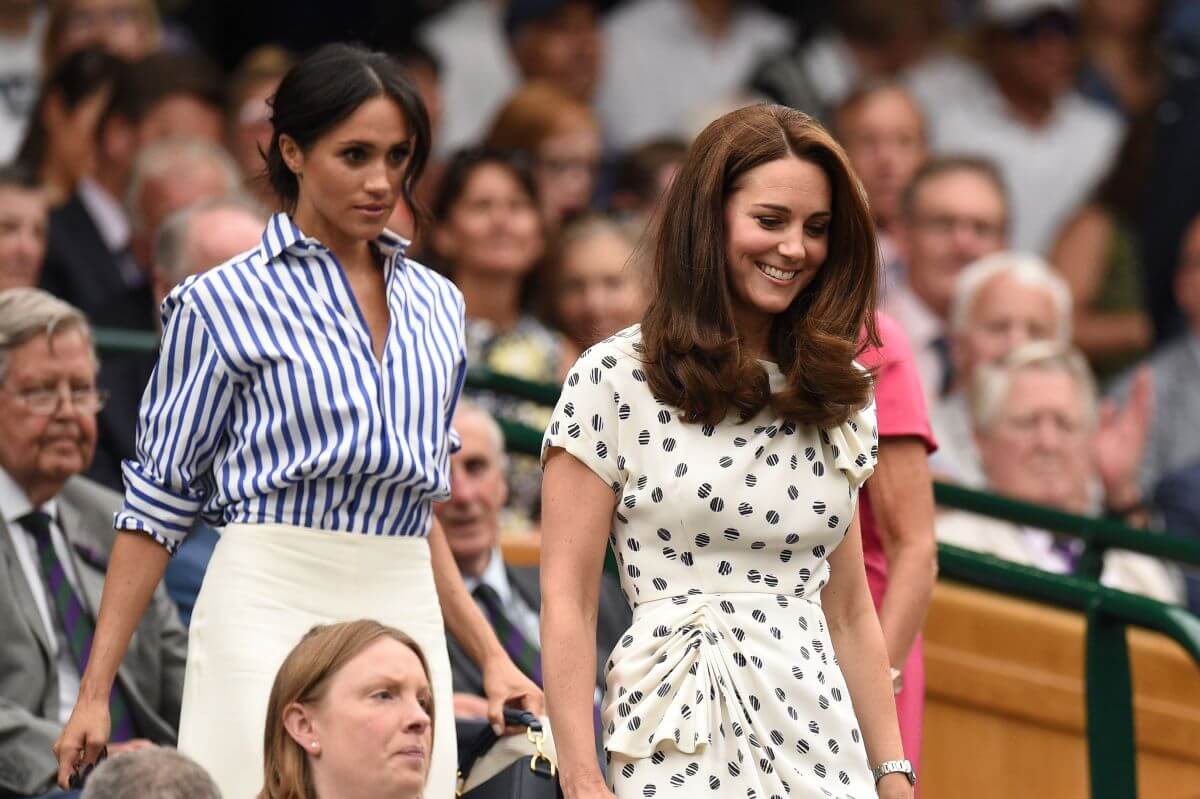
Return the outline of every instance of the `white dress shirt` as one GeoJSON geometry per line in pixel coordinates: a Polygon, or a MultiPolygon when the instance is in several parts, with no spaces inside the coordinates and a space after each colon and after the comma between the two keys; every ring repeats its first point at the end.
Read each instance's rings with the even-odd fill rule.
{"type": "MultiPolygon", "coordinates": [[[[36,538],[16,520],[35,509],[25,493],[5,470],[0,467],[0,510],[10,534],[19,564],[32,594],[57,666],[59,697],[59,722],[65,724],[69,718],[78,695],[80,675],[72,654],[66,646],[61,645],[65,637],[49,597],[39,564],[36,538]]],[[[51,540],[72,589],[79,595],[79,582],[73,567],[73,561],[58,522],[56,501],[52,499],[40,508],[51,517],[51,540]]]]}
{"type": "Polygon", "coordinates": [[[660,136],[685,136],[691,132],[693,112],[719,103],[740,92],[760,60],[792,41],[792,25],[785,19],[757,7],[754,3],[736,3],[725,34],[717,40],[704,28],[689,0],[636,0],[612,11],[604,21],[605,58],[596,102],[607,142],[616,149],[626,149],[660,136]]]}
{"type": "Polygon", "coordinates": [[[945,335],[945,325],[913,291],[909,285],[902,283],[890,287],[883,310],[898,323],[908,337],[924,393],[925,407],[932,411],[937,405],[940,398],[940,390],[945,374],[945,367],[936,342],[945,335]]]}
{"type": "Polygon", "coordinates": [[[80,200],[97,229],[108,250],[116,258],[122,277],[130,287],[137,287],[145,283],[145,276],[130,253],[131,227],[128,217],[121,203],[91,178],[84,177],[78,183],[77,190],[80,200]]]}
{"type": "Polygon", "coordinates": [[[440,80],[443,99],[443,118],[435,146],[439,154],[445,155],[482,139],[500,107],[520,86],[520,73],[511,55],[502,27],[503,3],[495,0],[466,0],[449,8],[430,21],[419,33],[420,40],[439,58],[442,69],[440,80]]]}
{"type": "Polygon", "coordinates": [[[39,7],[34,10],[29,28],[26,32],[14,35],[8,34],[0,35],[0,163],[7,163],[14,158],[24,137],[37,97],[40,78],[41,49],[48,12],[46,8],[39,7]]]}

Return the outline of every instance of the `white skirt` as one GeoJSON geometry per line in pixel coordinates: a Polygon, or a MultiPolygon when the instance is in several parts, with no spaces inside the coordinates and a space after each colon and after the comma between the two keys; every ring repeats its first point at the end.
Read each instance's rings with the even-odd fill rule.
{"type": "Polygon", "coordinates": [[[234,525],[225,528],[209,565],[192,615],[178,748],[210,771],[225,799],[253,799],[263,787],[264,726],[270,690],[280,664],[304,634],[315,625],[369,617],[404,631],[421,645],[430,668],[435,698],[435,738],[425,798],[438,799],[454,796],[456,757],[451,675],[428,543],[425,538],[385,537],[330,532],[279,524],[234,525]]]}

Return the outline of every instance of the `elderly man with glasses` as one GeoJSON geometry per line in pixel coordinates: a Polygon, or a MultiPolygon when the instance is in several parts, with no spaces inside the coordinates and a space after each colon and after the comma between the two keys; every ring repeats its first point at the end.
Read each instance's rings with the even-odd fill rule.
{"type": "MultiPolygon", "coordinates": [[[[93,458],[97,432],[96,416],[107,396],[96,387],[97,363],[87,322],[81,311],[40,290],[18,288],[0,292],[0,570],[0,768],[0,797],[40,797],[53,791],[58,764],[52,748],[72,710],[88,655],[104,582],[107,555],[114,535],[111,520],[123,502],[121,496],[79,476],[93,458]]],[[[110,701],[114,721],[109,756],[175,741],[182,691],[187,640],[173,605],[160,588],[124,658],[110,701]]]]}

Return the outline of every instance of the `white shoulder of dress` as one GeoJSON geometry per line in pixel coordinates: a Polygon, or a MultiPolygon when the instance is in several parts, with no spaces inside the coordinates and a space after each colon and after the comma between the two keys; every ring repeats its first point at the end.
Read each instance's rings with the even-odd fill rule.
{"type": "Polygon", "coordinates": [[[618,332],[607,338],[597,342],[582,352],[573,368],[579,368],[608,360],[614,365],[622,361],[642,361],[644,352],[639,324],[635,324],[618,332]]]}

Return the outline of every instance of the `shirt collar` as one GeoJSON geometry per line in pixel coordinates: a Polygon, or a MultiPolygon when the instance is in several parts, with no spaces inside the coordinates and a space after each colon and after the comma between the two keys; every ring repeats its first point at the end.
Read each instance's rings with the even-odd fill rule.
{"type": "MultiPolygon", "coordinates": [[[[324,247],[319,241],[304,234],[287,213],[278,212],[270,218],[262,236],[261,250],[267,261],[274,260],[289,249],[305,252],[324,247]]],[[[403,262],[403,256],[411,241],[385,229],[375,241],[380,250],[390,262],[395,254],[399,254],[398,262],[403,262]]]]}
{"type": "MultiPolygon", "coordinates": [[[[5,523],[11,527],[17,520],[33,510],[33,506],[27,495],[6,470],[0,467],[0,513],[3,517],[5,523]]],[[[52,519],[57,520],[57,506],[56,499],[52,499],[43,504],[41,510],[47,513],[52,519]]]]}
{"type": "Polygon", "coordinates": [[[105,244],[111,253],[119,253],[129,246],[131,234],[130,224],[123,207],[108,191],[90,178],[82,178],[77,185],[77,191],[81,201],[99,232],[105,244]]]}
{"type": "Polygon", "coordinates": [[[498,547],[494,551],[484,571],[478,578],[464,576],[464,584],[471,593],[481,584],[491,587],[497,594],[502,605],[506,606],[510,603],[512,595],[512,588],[508,579],[501,551],[498,547]]]}

